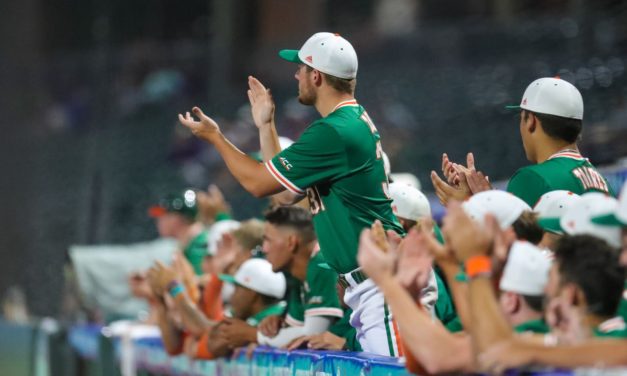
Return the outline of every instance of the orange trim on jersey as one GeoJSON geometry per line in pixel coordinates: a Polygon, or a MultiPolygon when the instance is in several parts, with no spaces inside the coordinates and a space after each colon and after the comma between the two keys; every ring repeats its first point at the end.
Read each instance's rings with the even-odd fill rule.
{"type": "Polygon", "coordinates": [[[395,339],[397,346],[398,352],[397,356],[401,357],[404,355],[404,351],[399,329],[395,319],[392,319],[392,326],[395,333],[395,339]]]}
{"type": "Polygon", "coordinates": [[[271,160],[267,162],[266,161],[265,165],[268,170],[275,179],[282,185],[287,189],[293,193],[301,195],[305,193],[304,191],[292,183],[279,172],[273,164],[271,160]]]}
{"type": "Polygon", "coordinates": [[[573,151],[562,151],[554,154],[549,157],[548,159],[559,158],[567,158],[583,160],[585,159],[580,153],[573,151]]]}
{"type": "Polygon", "coordinates": [[[331,112],[333,112],[338,109],[347,106],[357,106],[358,104],[356,100],[354,99],[350,100],[349,100],[342,102],[341,102],[335,106],[331,112]]]}
{"type": "Polygon", "coordinates": [[[205,333],[197,340],[196,345],[195,359],[199,359],[212,360],[216,358],[214,354],[209,351],[208,347],[209,337],[209,333],[205,333]]]}

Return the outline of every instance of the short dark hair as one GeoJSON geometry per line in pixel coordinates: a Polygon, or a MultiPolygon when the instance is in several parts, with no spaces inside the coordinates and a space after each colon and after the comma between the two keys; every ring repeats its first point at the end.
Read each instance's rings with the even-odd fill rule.
{"type": "Polygon", "coordinates": [[[554,115],[533,112],[527,110],[523,110],[523,116],[526,121],[528,114],[532,114],[538,118],[544,131],[549,137],[565,141],[571,144],[579,140],[582,128],[582,120],[562,117],[554,115]]]}
{"type": "Polygon", "coordinates": [[[305,242],[310,242],[316,239],[312,218],[310,212],[298,206],[277,206],[267,211],[264,216],[267,222],[273,225],[283,227],[289,227],[297,231],[301,237],[305,242]]]}
{"type": "MultiPolygon", "coordinates": [[[[348,94],[353,95],[355,90],[356,84],[356,78],[350,79],[345,79],[334,76],[321,72],[320,72],[324,77],[327,83],[334,89],[339,92],[348,94]]],[[[306,65],[307,72],[311,72],[314,68],[310,67],[311,66],[306,65]]]]}
{"type": "Polygon", "coordinates": [[[619,252],[602,239],[588,235],[579,235],[571,236],[567,235],[559,239],[554,253],[560,275],[561,283],[572,283],[576,285],[582,290],[587,302],[589,313],[605,317],[611,317],[615,315],[622,296],[625,280],[625,268],[621,267],[619,261],[619,252]]]}
{"type": "Polygon", "coordinates": [[[543,312],[544,306],[544,295],[537,296],[525,295],[521,295],[521,296],[528,306],[533,310],[537,312],[543,312]]]}
{"type": "Polygon", "coordinates": [[[544,231],[537,221],[537,214],[533,212],[529,211],[524,211],[515,222],[514,222],[512,226],[518,240],[525,240],[535,245],[539,244],[543,237],[544,231]]]}

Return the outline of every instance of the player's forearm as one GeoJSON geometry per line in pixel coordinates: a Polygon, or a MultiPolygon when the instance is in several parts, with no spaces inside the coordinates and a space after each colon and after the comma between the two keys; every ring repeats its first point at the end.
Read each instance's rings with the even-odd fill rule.
{"type": "Polygon", "coordinates": [[[448,332],[443,326],[433,322],[430,316],[418,306],[407,292],[394,278],[388,277],[379,285],[388,303],[399,326],[404,343],[417,360],[431,373],[438,373],[468,370],[472,368],[472,355],[470,343],[467,338],[456,336],[448,332]],[[451,352],[457,354],[455,357],[450,357],[451,352]]]}
{"type": "Polygon", "coordinates": [[[157,324],[160,330],[164,348],[168,354],[173,355],[180,354],[183,350],[183,345],[181,332],[169,318],[165,307],[154,307],[157,311],[157,324]]]}
{"type": "Polygon", "coordinates": [[[600,367],[608,367],[627,366],[627,340],[623,340],[604,339],[602,340],[596,340],[577,345],[569,346],[548,347],[527,345],[531,353],[530,357],[531,359],[530,363],[558,367],[571,368],[591,366],[600,367]]]}
{"type": "Polygon", "coordinates": [[[264,124],[259,127],[260,145],[261,152],[263,161],[266,162],[271,159],[277,154],[281,151],[278,135],[275,124],[273,119],[271,122],[264,124]]]}
{"type": "Polygon", "coordinates": [[[488,348],[489,346],[512,337],[512,329],[505,319],[499,307],[492,285],[491,279],[486,277],[478,277],[469,281],[469,292],[472,323],[470,330],[477,353],[481,352],[488,348]]]}
{"type": "Polygon", "coordinates": [[[235,146],[220,133],[217,133],[207,140],[212,143],[225,162],[228,169],[238,182],[250,193],[256,197],[262,197],[282,191],[281,186],[274,190],[264,185],[260,177],[266,167],[249,157],[235,146]]]}
{"type": "Polygon", "coordinates": [[[456,277],[459,271],[459,267],[457,264],[450,262],[442,262],[438,264],[443,272],[450,290],[457,314],[465,331],[469,331],[472,324],[471,315],[468,299],[468,287],[466,283],[458,281],[456,277]]]}
{"type": "Polygon", "coordinates": [[[257,334],[257,342],[260,344],[264,344],[275,347],[285,347],[291,343],[294,340],[300,337],[305,336],[323,333],[332,325],[334,318],[325,316],[309,316],[305,318],[305,322],[303,326],[297,327],[290,327],[281,329],[277,335],[271,338],[265,336],[259,332],[257,334]]]}
{"type": "Polygon", "coordinates": [[[207,318],[189,298],[185,293],[181,293],[175,300],[178,311],[179,310],[184,327],[192,334],[199,337],[215,324],[215,323],[207,318]]]}

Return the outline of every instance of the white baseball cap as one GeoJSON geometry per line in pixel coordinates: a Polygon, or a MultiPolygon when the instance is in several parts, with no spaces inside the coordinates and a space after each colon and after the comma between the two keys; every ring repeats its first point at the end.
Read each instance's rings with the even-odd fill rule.
{"type": "Polygon", "coordinates": [[[356,53],[352,45],[345,39],[338,34],[327,32],[318,32],[309,38],[303,45],[300,50],[280,50],[279,56],[288,61],[300,64],[305,64],[324,73],[343,79],[352,79],[356,78],[358,66],[358,62],[356,53]]]}
{"type": "Polygon", "coordinates": [[[215,223],[209,228],[207,236],[207,250],[209,255],[215,255],[217,250],[217,245],[220,240],[224,234],[235,230],[240,227],[240,222],[233,220],[223,220],[215,223]]]}
{"type": "Polygon", "coordinates": [[[567,211],[562,217],[560,221],[560,225],[564,232],[571,235],[586,234],[598,237],[607,241],[612,246],[617,247],[621,247],[621,229],[617,227],[611,227],[594,224],[591,218],[614,211],[618,208],[618,201],[614,198],[602,193],[596,192],[590,192],[582,195],[579,203],[567,211]]]}
{"type": "Polygon", "coordinates": [[[399,182],[408,185],[412,186],[417,189],[421,191],[421,185],[420,181],[414,174],[407,172],[400,172],[394,173],[389,174],[389,178],[391,182],[399,182]]]}
{"type": "Polygon", "coordinates": [[[419,219],[427,217],[431,218],[431,210],[429,202],[425,195],[417,189],[407,184],[394,182],[389,185],[389,193],[392,200],[392,207],[394,214],[405,219],[416,221],[419,219]]]}
{"type": "Polygon", "coordinates": [[[508,192],[497,190],[488,190],[476,194],[462,204],[462,206],[468,215],[483,224],[485,214],[490,213],[495,217],[501,229],[505,229],[511,226],[520,216],[525,211],[532,211],[531,207],[521,199],[508,192]]]}
{"type": "Polygon", "coordinates": [[[544,295],[544,289],[548,280],[548,275],[551,264],[550,257],[539,248],[526,241],[515,241],[511,246],[507,261],[499,286],[500,290],[507,291],[530,296],[539,296],[544,295]]]}
{"type": "Polygon", "coordinates": [[[576,87],[570,83],[559,78],[546,77],[535,80],[528,86],[523,95],[520,105],[516,106],[507,106],[508,109],[523,109],[534,112],[544,114],[553,115],[561,117],[582,120],[584,109],[582,96],[576,87]]]}
{"type": "Polygon", "coordinates": [[[538,224],[545,230],[554,233],[563,234],[560,224],[560,218],[571,208],[579,203],[581,199],[581,196],[566,190],[554,190],[546,193],[542,195],[536,204],[533,210],[538,214],[538,224]]]}
{"type": "Polygon", "coordinates": [[[621,193],[619,197],[619,201],[616,210],[607,214],[592,218],[592,222],[599,225],[608,226],[616,226],[623,227],[627,226],[627,183],[625,183],[622,188],[621,193]]]}
{"type": "Polygon", "coordinates": [[[267,260],[258,258],[253,258],[244,262],[233,276],[222,274],[218,276],[223,281],[242,286],[252,290],[260,294],[280,299],[284,297],[286,289],[286,280],[282,272],[273,272],[272,266],[267,260]]]}

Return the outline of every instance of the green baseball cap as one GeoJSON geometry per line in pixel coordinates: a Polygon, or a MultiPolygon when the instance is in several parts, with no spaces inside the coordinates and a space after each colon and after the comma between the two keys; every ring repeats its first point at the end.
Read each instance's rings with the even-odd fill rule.
{"type": "Polygon", "coordinates": [[[177,213],[191,219],[195,219],[198,211],[195,191],[189,189],[182,192],[169,194],[163,197],[159,202],[159,204],[151,206],[148,212],[151,217],[155,218],[160,217],[168,213],[177,213]]]}
{"type": "Polygon", "coordinates": [[[557,234],[564,234],[564,232],[560,224],[560,218],[558,217],[546,217],[544,218],[539,218],[537,221],[538,225],[543,229],[548,232],[554,233],[557,234]]]}

